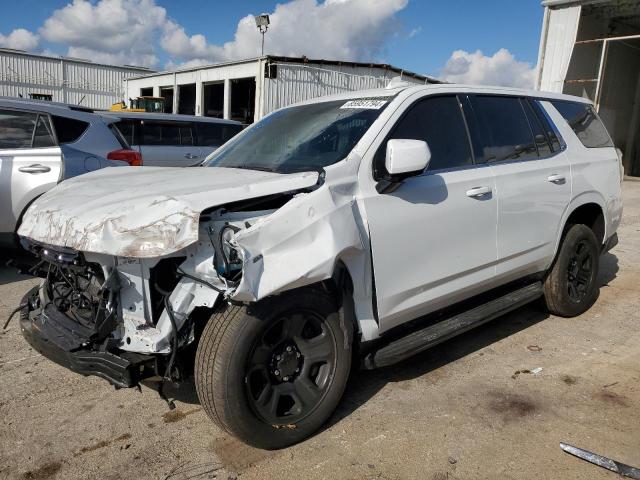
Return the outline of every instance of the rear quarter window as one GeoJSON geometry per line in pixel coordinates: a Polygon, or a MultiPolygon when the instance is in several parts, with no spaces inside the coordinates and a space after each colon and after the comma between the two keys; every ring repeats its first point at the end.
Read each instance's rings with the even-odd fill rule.
{"type": "Polygon", "coordinates": [[[66,117],[57,116],[53,115],[52,119],[58,141],[61,144],[76,142],[84,133],[87,129],[90,123],[66,117]]]}
{"type": "Polygon", "coordinates": [[[613,147],[613,143],[604,126],[591,105],[582,103],[566,101],[551,101],[553,105],[564,118],[585,147],[590,148],[594,148],[613,147]]]}

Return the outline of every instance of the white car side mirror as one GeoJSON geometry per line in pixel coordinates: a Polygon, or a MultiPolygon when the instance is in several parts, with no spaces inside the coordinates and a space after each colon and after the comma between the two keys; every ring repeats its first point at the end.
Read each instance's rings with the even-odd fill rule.
{"type": "Polygon", "coordinates": [[[431,158],[431,152],[426,142],[421,140],[401,139],[392,139],[387,142],[386,151],[385,166],[387,171],[391,176],[413,174],[422,172],[426,169],[431,158]]]}

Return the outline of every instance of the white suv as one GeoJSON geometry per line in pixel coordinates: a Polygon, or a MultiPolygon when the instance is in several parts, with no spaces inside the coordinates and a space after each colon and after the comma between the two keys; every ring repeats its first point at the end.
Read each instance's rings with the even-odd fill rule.
{"type": "Polygon", "coordinates": [[[321,98],[274,112],[227,143],[202,168],[180,169],[151,167],[108,169],[66,181],[36,201],[26,214],[19,232],[25,245],[43,258],[43,285],[26,295],[21,320],[24,335],[34,348],[76,372],[100,376],[121,387],[136,386],[141,379],[159,375],[167,381],[178,381],[194,373],[200,401],[214,423],[247,443],[264,448],[278,448],[300,441],[318,429],[338,405],[354,361],[369,369],[389,365],[543,296],[550,312],[562,316],[577,316],[596,302],[599,254],[614,245],[622,209],[620,160],[610,138],[590,103],[580,98],[531,91],[451,85],[404,86],[321,98]]]}

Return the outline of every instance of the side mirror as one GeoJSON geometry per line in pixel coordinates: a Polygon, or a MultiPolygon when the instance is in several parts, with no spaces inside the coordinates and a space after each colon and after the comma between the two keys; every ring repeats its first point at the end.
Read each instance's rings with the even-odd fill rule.
{"type": "Polygon", "coordinates": [[[420,173],[426,169],[431,159],[431,152],[426,142],[421,140],[401,139],[392,139],[387,142],[385,164],[386,169],[390,176],[403,178],[415,174],[420,173]]]}

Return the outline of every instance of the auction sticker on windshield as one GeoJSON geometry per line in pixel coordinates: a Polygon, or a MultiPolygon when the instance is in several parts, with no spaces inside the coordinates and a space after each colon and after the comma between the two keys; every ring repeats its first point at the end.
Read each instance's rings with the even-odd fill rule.
{"type": "Polygon", "coordinates": [[[382,108],[387,102],[387,98],[359,98],[361,99],[350,100],[340,107],[342,109],[374,109],[376,110],[382,108]]]}

